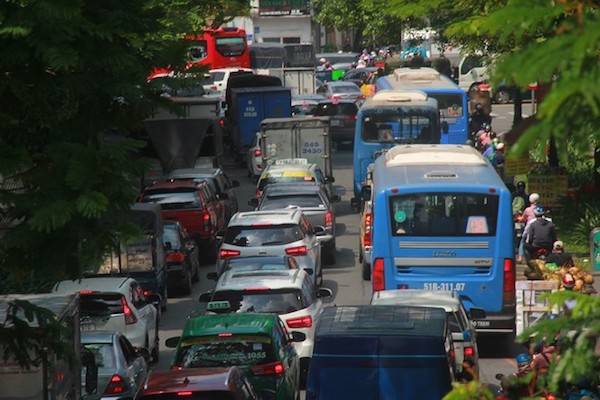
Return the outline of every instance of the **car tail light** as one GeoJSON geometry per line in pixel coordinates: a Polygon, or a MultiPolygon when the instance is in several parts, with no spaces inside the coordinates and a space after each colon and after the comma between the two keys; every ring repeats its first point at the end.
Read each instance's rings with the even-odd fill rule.
{"type": "Polygon", "coordinates": [[[308,328],[312,327],[312,317],[310,316],[306,316],[302,317],[294,318],[286,320],[286,323],[290,329],[307,328],[308,328]]]}
{"type": "Polygon", "coordinates": [[[332,227],[333,223],[333,213],[331,212],[327,212],[325,215],[325,226],[328,227],[332,227]]]}
{"type": "Polygon", "coordinates": [[[385,289],[385,279],[384,262],[383,258],[375,258],[372,268],[372,283],[373,291],[381,291],[385,289]]]}
{"type": "Polygon", "coordinates": [[[257,198],[261,198],[260,197],[262,193],[261,191],[257,189],[255,194],[257,198]]]}
{"type": "Polygon", "coordinates": [[[223,259],[231,257],[239,256],[240,255],[240,251],[234,250],[221,249],[219,253],[219,257],[223,259]]]}
{"type": "Polygon", "coordinates": [[[365,99],[365,95],[363,94],[359,95],[358,94],[357,99],[365,99]]]}
{"type": "Polygon", "coordinates": [[[365,224],[363,236],[363,240],[364,246],[372,246],[372,229],[371,225],[372,221],[372,213],[366,213],[365,216],[365,224]]]}
{"type": "Polygon", "coordinates": [[[515,290],[515,278],[516,280],[515,272],[515,268],[514,259],[504,259],[504,268],[503,297],[503,302],[511,302],[514,300],[515,290]]]}
{"type": "Polygon", "coordinates": [[[219,121],[219,125],[222,127],[226,126],[225,125],[225,120],[224,118],[220,118],[219,121]]]}
{"type": "Polygon", "coordinates": [[[262,154],[261,150],[259,149],[255,149],[253,153],[254,157],[260,157],[262,154]]]}
{"type": "Polygon", "coordinates": [[[473,357],[474,355],[474,348],[469,346],[464,348],[464,357],[473,357]]]}
{"type": "Polygon", "coordinates": [[[82,295],[87,295],[95,293],[97,291],[91,290],[83,290],[79,291],[79,294],[82,295]]]}
{"type": "Polygon", "coordinates": [[[115,374],[111,378],[107,387],[104,392],[104,395],[112,395],[124,393],[126,390],[127,392],[127,386],[124,380],[120,376],[115,374]]]}
{"type": "Polygon", "coordinates": [[[304,246],[300,246],[289,248],[288,248],[285,250],[286,254],[294,256],[303,256],[307,255],[307,247],[303,245],[304,246]]]}
{"type": "Polygon", "coordinates": [[[194,393],[191,391],[179,391],[181,392],[177,392],[177,396],[190,396],[194,393]]]}
{"type": "Polygon", "coordinates": [[[170,368],[171,371],[179,371],[183,370],[183,367],[176,365],[172,365],[170,368]]]}
{"type": "Polygon", "coordinates": [[[143,293],[145,297],[147,297],[151,295],[153,293],[152,290],[144,290],[143,293]]]}
{"type": "Polygon", "coordinates": [[[126,325],[129,325],[137,323],[137,318],[127,303],[127,302],[124,296],[121,296],[121,303],[122,303],[125,320],[126,325]]]}
{"type": "Polygon", "coordinates": [[[203,215],[203,219],[204,229],[205,231],[209,231],[211,226],[210,214],[207,212],[206,211],[203,215]]]}
{"type": "Polygon", "coordinates": [[[218,89],[216,85],[212,85],[214,86],[210,86],[211,91],[212,90],[216,90],[215,91],[218,89]]]}
{"type": "Polygon", "coordinates": [[[280,361],[272,363],[262,365],[258,365],[251,367],[251,371],[256,375],[277,375],[281,374],[285,371],[285,367],[280,361]]]}
{"type": "Polygon", "coordinates": [[[174,252],[169,254],[168,253],[165,257],[165,259],[167,262],[176,263],[183,263],[185,260],[185,256],[183,253],[179,252],[174,252]]]}
{"type": "Polygon", "coordinates": [[[330,99],[334,99],[333,100],[341,98],[341,96],[339,95],[332,95],[327,97],[330,99]]]}

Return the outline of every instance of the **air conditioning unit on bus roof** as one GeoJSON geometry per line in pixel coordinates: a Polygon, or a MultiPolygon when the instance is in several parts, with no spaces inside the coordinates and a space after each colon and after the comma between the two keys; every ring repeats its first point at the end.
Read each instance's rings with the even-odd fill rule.
{"type": "Polygon", "coordinates": [[[433,68],[426,67],[416,68],[408,68],[399,68],[394,70],[394,74],[396,81],[436,81],[440,80],[440,73],[433,68]]]}
{"type": "Polygon", "coordinates": [[[374,101],[401,102],[406,102],[427,101],[428,96],[425,92],[418,90],[379,90],[373,97],[374,101]]]}
{"type": "Polygon", "coordinates": [[[480,165],[486,166],[486,160],[472,146],[452,145],[403,145],[399,146],[395,146],[385,153],[385,164],[389,166],[428,165],[434,166],[465,165],[475,166],[480,165]]]}

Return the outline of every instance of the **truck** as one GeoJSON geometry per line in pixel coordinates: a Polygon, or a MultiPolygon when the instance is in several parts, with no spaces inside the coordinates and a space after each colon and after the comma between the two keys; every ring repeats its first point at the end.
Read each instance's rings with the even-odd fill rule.
{"type": "Polygon", "coordinates": [[[329,182],[334,182],[331,150],[330,117],[291,118],[268,118],[263,120],[260,125],[261,137],[261,151],[263,155],[263,170],[275,160],[280,159],[298,158],[305,159],[310,163],[317,164],[329,182]]]}
{"type": "Polygon", "coordinates": [[[76,400],[82,399],[82,394],[93,394],[97,388],[97,369],[93,354],[81,350],[80,341],[80,294],[8,294],[0,296],[0,320],[4,322],[2,328],[6,331],[0,342],[0,397],[4,400],[76,400]],[[23,337],[23,327],[11,318],[14,314],[40,337],[35,344],[27,343],[30,359],[41,357],[42,361],[37,365],[24,366],[13,352],[8,352],[7,341],[11,337],[23,337]],[[49,325],[39,323],[36,317],[30,321],[24,308],[32,306],[45,308],[53,314],[55,322],[63,326],[63,333],[60,337],[50,334],[49,325]],[[65,345],[65,354],[41,349],[53,343],[46,341],[53,338],[65,345]],[[82,376],[85,380],[82,386],[82,376]]]}
{"type": "Polygon", "coordinates": [[[231,102],[228,102],[228,113],[227,124],[229,131],[232,148],[237,159],[245,166],[247,153],[253,142],[263,120],[269,118],[291,117],[292,112],[291,103],[291,92],[290,88],[279,86],[265,86],[261,87],[237,87],[231,89],[231,102]]]}

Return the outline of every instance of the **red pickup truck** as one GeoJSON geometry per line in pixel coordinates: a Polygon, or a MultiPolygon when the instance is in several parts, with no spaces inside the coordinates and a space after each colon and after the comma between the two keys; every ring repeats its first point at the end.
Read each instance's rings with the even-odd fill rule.
{"type": "Polygon", "coordinates": [[[191,236],[197,243],[200,249],[199,258],[206,259],[208,254],[210,260],[215,260],[218,245],[216,237],[217,232],[222,231],[226,228],[225,211],[221,202],[219,202],[215,192],[206,182],[197,182],[191,181],[168,181],[156,183],[144,189],[137,201],[145,203],[151,202],[158,203],[161,207],[164,220],[177,220],[185,227],[191,236]]]}

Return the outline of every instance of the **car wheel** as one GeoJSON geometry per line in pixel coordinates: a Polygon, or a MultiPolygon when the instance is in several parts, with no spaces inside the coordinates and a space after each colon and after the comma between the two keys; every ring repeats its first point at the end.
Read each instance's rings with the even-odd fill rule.
{"type": "Polygon", "coordinates": [[[363,280],[368,281],[372,280],[371,279],[371,266],[367,263],[363,261],[362,266],[362,274],[363,280]]]}
{"type": "Polygon", "coordinates": [[[498,104],[506,104],[510,102],[511,98],[510,93],[507,89],[502,89],[500,90],[494,94],[494,102],[498,104]]]}

